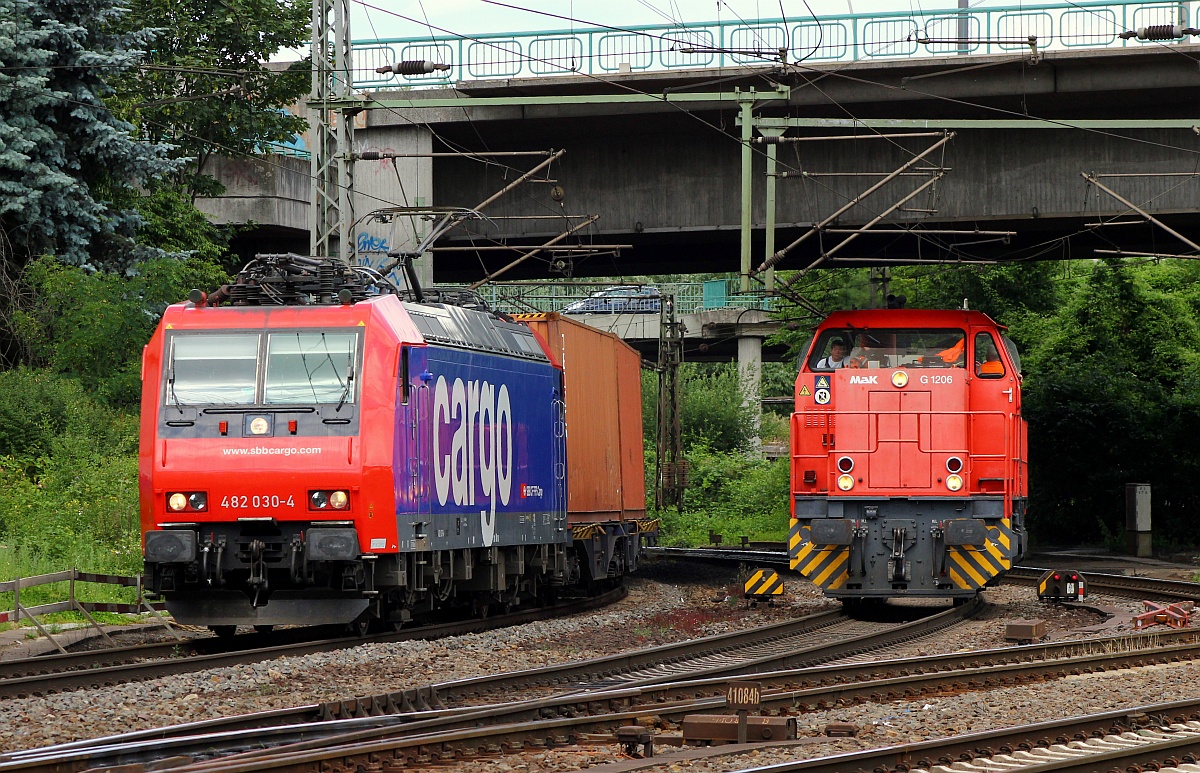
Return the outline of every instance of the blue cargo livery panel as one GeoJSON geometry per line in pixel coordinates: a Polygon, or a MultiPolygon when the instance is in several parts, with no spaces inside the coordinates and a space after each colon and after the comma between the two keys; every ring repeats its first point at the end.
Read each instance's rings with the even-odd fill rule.
{"type": "Polygon", "coordinates": [[[562,422],[561,373],[550,364],[452,348],[432,346],[412,349],[409,359],[411,392],[407,405],[401,389],[397,429],[396,479],[398,531],[406,549],[447,549],[561,541],[565,522],[565,435],[562,422]],[[409,526],[409,515],[429,516],[426,528],[409,526]]]}

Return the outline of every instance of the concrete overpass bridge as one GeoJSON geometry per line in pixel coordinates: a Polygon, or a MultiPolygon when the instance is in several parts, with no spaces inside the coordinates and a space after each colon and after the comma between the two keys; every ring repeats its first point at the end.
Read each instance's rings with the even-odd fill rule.
{"type": "MultiPolygon", "coordinates": [[[[356,163],[356,243],[361,257],[380,264],[387,249],[410,248],[429,226],[429,207],[476,207],[542,158],[492,153],[566,151],[543,171],[440,240],[422,267],[426,281],[474,282],[512,262],[514,258],[595,216],[596,221],[503,274],[506,279],[739,271],[748,250],[755,268],[766,259],[769,219],[776,251],[806,234],[811,236],[779,259],[777,268],[1090,257],[1103,250],[1175,255],[1200,251],[1197,174],[1200,151],[1200,47],[1158,44],[1134,49],[1021,52],[968,57],[755,66],[721,69],[489,80],[416,91],[373,93],[375,107],[357,114],[359,152],[379,149],[397,157],[356,163]],[[746,145],[771,134],[784,136],[786,145],[746,145]],[[768,155],[775,156],[776,174],[767,177],[768,155]]],[[[219,159],[214,169],[227,194],[203,205],[217,221],[258,223],[241,242],[244,250],[307,249],[308,166],[304,160],[269,157],[264,161],[219,159]]]]}

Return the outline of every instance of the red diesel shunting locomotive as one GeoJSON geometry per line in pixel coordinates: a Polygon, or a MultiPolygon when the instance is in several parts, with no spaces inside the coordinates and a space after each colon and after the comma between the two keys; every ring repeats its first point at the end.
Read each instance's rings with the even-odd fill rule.
{"type": "Polygon", "coordinates": [[[791,475],[792,515],[788,546],[791,563],[829,596],[849,600],[911,596],[969,598],[1009,569],[1024,553],[1027,492],[1027,425],[1021,415],[1020,363],[1016,348],[995,322],[980,312],[889,309],[836,312],[821,323],[805,353],[795,387],[795,409],[791,421],[791,475]]]}

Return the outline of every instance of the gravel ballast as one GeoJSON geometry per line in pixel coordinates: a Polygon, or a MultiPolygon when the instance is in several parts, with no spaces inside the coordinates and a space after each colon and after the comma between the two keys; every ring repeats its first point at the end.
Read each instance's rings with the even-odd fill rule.
{"type": "MultiPolygon", "coordinates": [[[[740,597],[740,583],[727,569],[681,567],[671,563],[653,566],[629,584],[629,597],[599,612],[436,641],[362,645],[356,649],[288,658],[107,688],[0,702],[0,751],[13,751],[155,727],[397,690],[506,670],[517,670],[605,655],[788,619],[834,606],[806,582],[789,577],[786,604],[752,609],[740,597]]],[[[751,754],[684,760],[675,748],[658,746],[655,771],[727,771],[804,757],[817,756],[1195,696],[1200,667],[1187,663],[1117,672],[943,698],[855,706],[797,716],[799,735],[810,742],[790,746],[755,749],[751,754]],[[824,738],[826,725],[846,722],[859,728],[857,738],[824,738]]],[[[895,657],[1007,646],[1003,628],[1013,620],[1044,619],[1051,640],[1112,635],[1132,628],[1118,621],[1143,610],[1139,601],[1102,599],[1118,617],[1104,626],[1105,616],[1093,611],[1040,604],[1029,587],[1006,586],[985,592],[990,608],[945,639],[926,639],[887,655],[895,657]]],[[[617,746],[600,745],[480,759],[438,769],[469,771],[558,771],[604,766],[624,758],[617,746]]]]}

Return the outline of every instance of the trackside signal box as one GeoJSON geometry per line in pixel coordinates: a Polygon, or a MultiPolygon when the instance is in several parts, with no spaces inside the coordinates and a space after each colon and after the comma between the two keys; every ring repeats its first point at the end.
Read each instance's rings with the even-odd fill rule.
{"type": "Polygon", "coordinates": [[[1045,601],[1082,601],[1086,594],[1086,580],[1082,574],[1076,571],[1062,570],[1050,570],[1040,578],[1038,586],[1038,599],[1045,601]]]}

